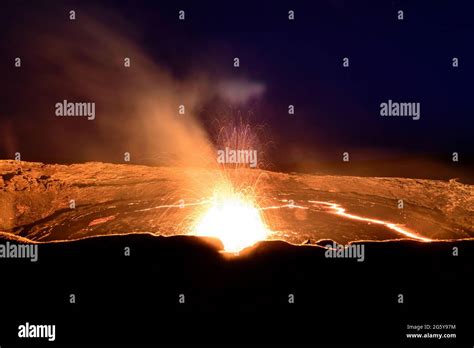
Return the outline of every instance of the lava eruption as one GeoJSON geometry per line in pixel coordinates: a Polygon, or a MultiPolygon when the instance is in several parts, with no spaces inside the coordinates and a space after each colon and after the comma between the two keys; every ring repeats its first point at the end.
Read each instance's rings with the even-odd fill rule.
{"type": "Polygon", "coordinates": [[[194,234],[198,236],[206,236],[215,237],[221,240],[224,246],[224,250],[228,252],[237,252],[260,241],[268,239],[271,233],[264,222],[259,209],[252,200],[244,198],[238,194],[226,195],[222,196],[218,194],[212,199],[211,207],[203,213],[202,217],[198,219],[197,224],[194,229],[194,234]]]}

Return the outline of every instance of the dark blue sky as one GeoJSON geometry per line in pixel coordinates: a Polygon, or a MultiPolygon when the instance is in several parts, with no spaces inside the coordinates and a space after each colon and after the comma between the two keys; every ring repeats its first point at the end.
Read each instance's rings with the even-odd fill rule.
{"type": "MultiPolygon", "coordinates": [[[[282,161],[292,162],[292,156],[333,160],[343,151],[358,153],[360,159],[381,159],[399,156],[449,157],[453,151],[458,151],[471,161],[473,154],[474,111],[472,82],[474,58],[473,49],[474,36],[473,5],[470,1],[333,1],[127,1],[79,2],[44,2],[41,6],[36,2],[10,2],[5,8],[3,26],[17,25],[22,11],[34,11],[38,6],[47,11],[51,6],[56,12],[74,6],[78,11],[91,10],[106,24],[111,13],[123,16],[134,30],[136,43],[158,63],[167,67],[179,80],[200,69],[213,76],[243,77],[265,83],[266,91],[258,101],[237,110],[244,114],[252,114],[255,123],[265,123],[275,144],[274,150],[282,161]],[[379,104],[388,100],[421,103],[421,119],[415,122],[409,118],[384,118],[379,115],[379,104]],[[186,22],[177,21],[177,12],[180,8],[186,10],[186,22]],[[240,57],[241,69],[233,69],[232,57],[240,57]],[[287,21],[287,11],[295,10],[295,21],[287,21]],[[350,57],[350,68],[342,67],[342,57],[350,57]],[[288,104],[295,105],[296,115],[287,115],[288,104]],[[454,69],[450,63],[453,57],[459,57],[459,67],[454,69]],[[404,10],[404,21],[397,20],[397,10],[404,10]]],[[[2,46],[2,64],[9,60],[8,40],[22,40],[4,31],[3,36],[8,35],[2,46]]],[[[3,82],[2,90],[10,88],[3,82]]],[[[58,161],[65,157],[58,153],[58,161]]],[[[210,106],[202,107],[207,112],[210,106]]]]}

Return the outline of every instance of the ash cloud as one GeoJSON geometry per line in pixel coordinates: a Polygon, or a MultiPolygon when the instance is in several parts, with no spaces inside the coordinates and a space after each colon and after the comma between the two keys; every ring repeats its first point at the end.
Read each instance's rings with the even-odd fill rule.
{"type": "Polygon", "coordinates": [[[8,134],[0,144],[6,157],[11,158],[14,152],[20,151],[24,160],[43,160],[60,158],[67,162],[90,161],[96,160],[122,162],[126,151],[131,154],[131,162],[136,163],[141,161],[171,164],[200,165],[215,158],[205,131],[194,116],[193,111],[210,93],[209,81],[204,74],[192,74],[188,78],[177,79],[164,67],[157,64],[136,44],[138,35],[130,29],[122,19],[109,16],[106,21],[95,20],[93,15],[78,12],[76,21],[68,21],[68,12],[61,12],[61,19],[51,19],[52,14],[38,13],[26,20],[29,29],[21,28],[24,39],[6,48],[12,55],[22,57],[22,69],[12,67],[7,73],[7,81],[10,87],[7,92],[9,101],[4,111],[12,116],[3,123],[8,134]],[[55,104],[63,101],[96,103],[96,116],[94,120],[55,117],[55,104]],[[131,67],[124,67],[124,58],[130,58],[131,67]],[[179,114],[179,106],[184,105],[185,114],[179,114]]]}

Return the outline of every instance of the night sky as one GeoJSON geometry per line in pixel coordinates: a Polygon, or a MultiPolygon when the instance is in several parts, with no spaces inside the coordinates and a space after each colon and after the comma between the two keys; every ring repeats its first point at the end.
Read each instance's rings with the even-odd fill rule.
{"type": "MultiPolygon", "coordinates": [[[[204,99],[196,104],[195,113],[207,130],[212,119],[223,113],[248,119],[251,123],[265,126],[270,162],[275,169],[295,170],[313,167],[309,163],[340,162],[342,152],[348,151],[353,161],[389,161],[396,158],[421,158],[449,163],[453,152],[459,152],[461,165],[472,163],[474,143],[472,118],[474,114],[472,81],[474,56],[473,51],[474,23],[472,16],[474,6],[471,1],[335,1],[151,1],[53,2],[13,1],[2,3],[0,61],[2,109],[0,113],[0,158],[13,158],[15,151],[21,151],[24,160],[67,163],[94,160],[120,162],[121,135],[96,131],[94,122],[66,120],[61,127],[61,135],[51,124],[57,121],[51,108],[55,101],[79,96],[81,92],[48,91],[48,86],[36,87],[46,67],[36,57],[39,48],[30,44],[46,29],[58,34],[72,25],[84,25],[84,14],[129,39],[153,62],[169,72],[178,83],[201,73],[214,82],[220,79],[243,79],[264,85],[265,92],[245,103],[236,105],[215,97],[204,99]],[[416,122],[408,117],[380,117],[380,103],[388,100],[420,103],[421,118],[416,122]],[[77,11],[77,19],[73,24],[67,16],[70,9],[77,11]],[[22,56],[22,71],[13,66],[16,56],[22,56]],[[178,12],[181,8],[186,14],[185,21],[178,21],[178,12]],[[233,68],[233,57],[240,57],[240,68],[233,68]],[[288,10],[295,10],[295,20],[288,21],[288,10]],[[295,115],[288,115],[289,104],[295,105],[295,115]],[[343,67],[343,57],[350,58],[350,67],[343,67]],[[459,67],[452,67],[453,56],[459,58],[459,67]],[[398,10],[404,10],[404,20],[397,20],[398,10]],[[83,151],[85,144],[101,151],[83,151]],[[63,140],[54,141],[56,135],[63,140]]],[[[114,118],[114,113],[98,103],[98,118],[114,118]]],[[[147,163],[145,151],[133,150],[142,163],[147,163]]],[[[44,47],[42,54],[56,55],[52,47],[44,47]]],[[[51,68],[52,72],[62,78],[62,68],[51,68]]],[[[101,86],[113,93],[115,85],[101,86]]],[[[111,66],[117,63],[117,57],[111,57],[111,66]]],[[[120,82],[127,78],[117,73],[120,82]]],[[[67,84],[74,85],[76,80],[70,79],[67,84]]],[[[94,99],[84,91],[85,98],[94,99]]]]}

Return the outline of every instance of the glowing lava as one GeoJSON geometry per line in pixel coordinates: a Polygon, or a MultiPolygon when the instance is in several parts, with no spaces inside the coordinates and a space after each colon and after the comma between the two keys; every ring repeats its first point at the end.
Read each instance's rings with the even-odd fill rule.
{"type": "Polygon", "coordinates": [[[347,213],[345,208],[341,207],[339,204],[326,202],[316,201],[307,201],[310,203],[314,203],[318,204],[325,205],[331,208],[336,215],[342,216],[350,219],[372,223],[385,226],[390,229],[395,231],[409,238],[419,240],[425,242],[432,242],[433,240],[429,238],[422,236],[410,231],[402,226],[398,224],[388,222],[380,220],[363,217],[353,214],[347,213]]]}
{"type": "Polygon", "coordinates": [[[263,220],[259,209],[253,201],[237,194],[216,196],[212,199],[211,206],[202,216],[197,222],[193,230],[193,234],[200,236],[216,237],[222,241],[225,251],[230,252],[237,252],[260,241],[267,239],[270,232],[263,220]]]}

